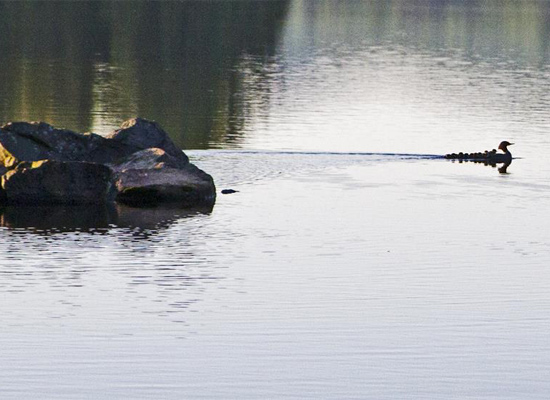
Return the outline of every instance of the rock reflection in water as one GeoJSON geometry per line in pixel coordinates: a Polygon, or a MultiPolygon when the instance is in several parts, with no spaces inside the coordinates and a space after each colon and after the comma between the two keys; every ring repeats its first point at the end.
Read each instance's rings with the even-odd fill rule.
{"type": "Polygon", "coordinates": [[[0,289],[4,292],[32,298],[35,294],[54,293],[43,301],[60,301],[51,307],[61,310],[57,319],[73,316],[75,308],[86,307],[92,314],[97,310],[95,302],[101,302],[103,310],[118,310],[122,307],[140,304],[143,313],[153,314],[175,322],[186,322],[185,311],[194,304],[203,300],[210,286],[220,283],[225,277],[205,262],[212,253],[196,248],[195,239],[204,237],[203,224],[187,223],[212,213],[212,208],[191,209],[171,208],[138,208],[112,204],[101,206],[72,206],[8,207],[0,208],[0,253],[4,254],[0,267],[0,289]],[[96,292],[93,306],[81,299],[90,291],[96,292]]]}
{"type": "Polygon", "coordinates": [[[108,204],[101,205],[71,206],[8,206],[0,208],[0,226],[12,229],[24,229],[28,231],[38,233],[84,231],[96,233],[107,233],[111,228],[120,227],[124,228],[128,227],[146,230],[167,228],[179,219],[199,214],[208,214],[212,212],[213,206],[207,206],[198,208],[184,209],[171,207],[137,208],[122,205],[108,204]]]}

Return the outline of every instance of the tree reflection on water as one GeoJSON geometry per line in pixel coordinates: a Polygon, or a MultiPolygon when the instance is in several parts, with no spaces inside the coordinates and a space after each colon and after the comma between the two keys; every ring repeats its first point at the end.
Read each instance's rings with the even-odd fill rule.
{"type": "Polygon", "coordinates": [[[242,121],[240,108],[233,103],[233,94],[242,76],[235,67],[242,56],[251,55],[266,58],[273,57],[287,9],[287,2],[0,2],[0,53],[3,57],[0,73],[0,120],[44,120],[52,124],[80,131],[107,132],[119,125],[120,121],[138,115],[159,121],[182,148],[206,148],[212,137],[227,135],[229,141],[234,140],[239,128],[228,131],[229,121],[242,121]]]}
{"type": "MultiPolygon", "coordinates": [[[[357,52],[359,61],[364,59],[360,52],[366,49],[396,51],[405,50],[436,55],[435,59],[444,64],[450,52],[469,64],[489,65],[492,70],[506,68],[507,56],[516,51],[522,55],[511,59],[536,65],[546,65],[550,57],[549,34],[550,3],[542,1],[489,0],[430,2],[422,0],[383,0],[350,2],[289,0],[281,1],[89,2],[0,2],[0,88],[0,122],[15,120],[44,120],[54,125],[78,131],[108,132],[125,120],[136,115],[156,120],[171,134],[178,145],[186,149],[238,148],[246,135],[254,135],[252,119],[258,118],[269,122],[270,101],[288,102],[288,98],[272,99],[278,84],[286,80],[291,69],[311,68],[310,58],[325,57],[338,63],[343,50],[357,52]],[[318,54],[319,42],[325,43],[330,52],[318,54]]],[[[313,68],[305,75],[311,78],[318,72],[313,68]]],[[[305,97],[304,102],[316,101],[305,97]]]]}

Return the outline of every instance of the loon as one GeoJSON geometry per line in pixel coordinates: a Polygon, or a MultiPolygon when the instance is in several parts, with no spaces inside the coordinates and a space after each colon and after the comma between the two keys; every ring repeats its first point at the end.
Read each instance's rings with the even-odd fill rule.
{"type": "Polygon", "coordinates": [[[514,144],[507,141],[502,141],[499,145],[498,149],[503,151],[504,154],[495,154],[493,157],[493,162],[500,163],[511,163],[512,159],[512,155],[508,149],[508,146],[510,146],[514,144]]]}
{"type": "Polygon", "coordinates": [[[501,163],[510,164],[512,161],[512,155],[508,149],[508,147],[514,144],[507,141],[502,141],[497,148],[504,153],[497,153],[497,150],[494,149],[490,151],[479,152],[475,153],[454,153],[446,154],[444,158],[451,159],[456,159],[460,160],[471,161],[484,162],[492,164],[501,163]]]}

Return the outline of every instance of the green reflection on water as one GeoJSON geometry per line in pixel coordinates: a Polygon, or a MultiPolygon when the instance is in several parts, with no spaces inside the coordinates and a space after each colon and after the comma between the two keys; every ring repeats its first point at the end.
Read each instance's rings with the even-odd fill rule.
{"type": "Polygon", "coordinates": [[[342,47],[361,49],[371,46],[402,46],[435,53],[458,49],[464,57],[477,62],[492,62],[508,55],[514,61],[548,65],[550,28],[549,19],[550,2],[501,0],[436,1],[432,0],[384,1],[342,1],[147,2],[0,2],[0,120],[44,120],[55,125],[81,131],[108,132],[123,120],[137,115],[159,121],[182,148],[238,147],[246,132],[246,125],[252,114],[269,113],[270,80],[284,78],[285,56],[304,58],[319,51],[325,56],[337,58],[342,47]],[[271,73],[274,69],[280,74],[275,78],[271,73]]]}
{"type": "MultiPolygon", "coordinates": [[[[0,2],[0,52],[3,56],[0,71],[0,120],[44,120],[53,124],[81,131],[95,130],[108,131],[125,119],[137,115],[159,121],[183,148],[205,148],[217,136],[238,135],[238,127],[228,134],[228,118],[239,120],[240,109],[233,104],[232,95],[242,75],[235,68],[243,54],[252,54],[266,58],[273,56],[288,2],[202,2],[0,2]]],[[[223,136],[213,141],[225,141],[223,136]]]]}

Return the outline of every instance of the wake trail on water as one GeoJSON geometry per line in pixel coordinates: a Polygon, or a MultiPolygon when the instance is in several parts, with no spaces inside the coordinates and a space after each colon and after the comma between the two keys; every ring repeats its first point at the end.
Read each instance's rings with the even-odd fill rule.
{"type": "Polygon", "coordinates": [[[186,154],[194,155],[205,154],[209,154],[213,155],[218,154],[235,154],[239,155],[244,154],[275,155],[295,155],[318,156],[357,156],[374,157],[379,156],[412,159],[441,159],[445,158],[444,155],[428,154],[399,153],[381,152],[337,152],[315,151],[307,151],[263,150],[188,150],[186,154]]]}
{"type": "Polygon", "coordinates": [[[389,162],[444,159],[443,155],[426,154],[355,152],[326,152],[304,151],[238,150],[194,150],[186,151],[192,162],[213,176],[218,188],[236,187],[248,184],[256,184],[266,180],[282,177],[297,177],[305,174],[314,173],[331,168],[341,168],[356,165],[389,162]]]}

